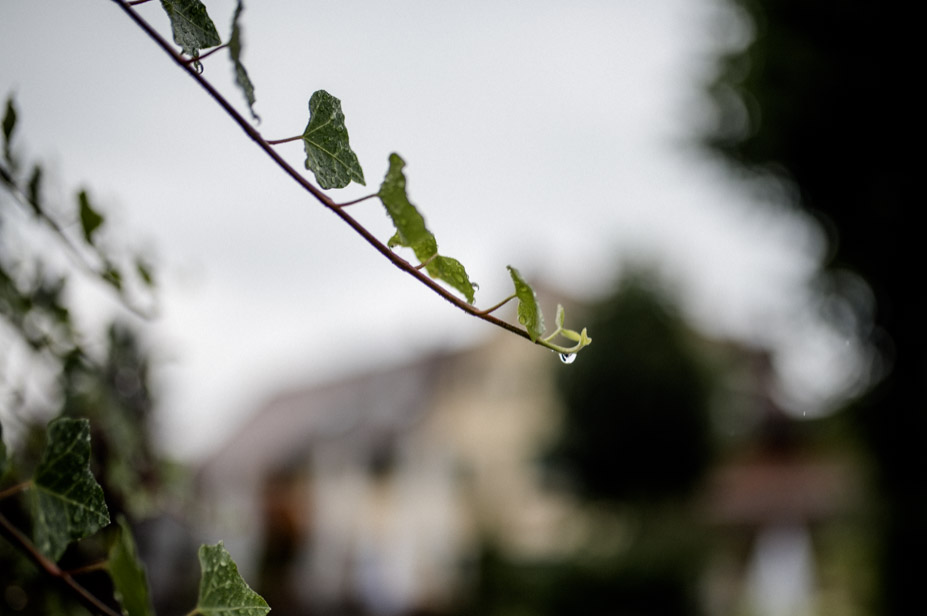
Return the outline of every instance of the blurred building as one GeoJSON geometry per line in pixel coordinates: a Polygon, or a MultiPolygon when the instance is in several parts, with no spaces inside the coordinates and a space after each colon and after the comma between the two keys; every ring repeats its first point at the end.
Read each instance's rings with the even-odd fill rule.
{"type": "MultiPolygon", "coordinates": [[[[855,601],[862,589],[847,588],[859,578],[852,567],[862,564],[857,529],[862,479],[840,447],[820,446],[804,437],[808,424],[790,419],[773,403],[768,390],[771,367],[765,354],[737,346],[705,342],[707,354],[722,371],[714,420],[718,451],[698,493],[673,506],[684,510],[663,527],[644,521],[628,507],[609,510],[582,502],[564,490],[547,489],[538,456],[557,431],[562,411],[556,386],[556,371],[578,369],[583,357],[572,366],[512,335],[499,335],[472,349],[434,353],[418,360],[280,394],[269,402],[199,470],[198,483],[211,540],[223,539],[247,578],[279,614],[461,614],[485,575],[479,571],[487,546],[514,566],[542,564],[546,579],[561,565],[598,553],[632,573],[638,565],[624,556],[639,554],[645,569],[654,555],[636,551],[635,542],[648,542],[664,551],[676,549],[674,535],[695,536],[703,549],[694,576],[706,615],[867,614],[855,601]]],[[[559,613],[528,608],[521,613],[559,613]]],[[[476,613],[498,613],[503,610],[477,609],[476,613]]],[[[514,595],[518,582],[506,581],[514,595]]]]}
{"type": "Polygon", "coordinates": [[[277,613],[321,613],[409,614],[447,611],[472,572],[481,542],[490,539],[519,554],[552,550],[563,540],[558,529],[566,510],[563,501],[540,490],[535,459],[538,444],[552,431],[556,417],[556,395],[550,372],[562,367],[556,356],[507,334],[474,349],[430,355],[417,361],[281,394],[258,411],[249,423],[199,470],[200,501],[209,504],[210,531],[226,542],[248,578],[254,580],[277,613]]]}

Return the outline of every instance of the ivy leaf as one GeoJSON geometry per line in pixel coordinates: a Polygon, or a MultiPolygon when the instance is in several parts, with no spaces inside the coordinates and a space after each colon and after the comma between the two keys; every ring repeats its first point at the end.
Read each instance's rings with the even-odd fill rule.
{"type": "Polygon", "coordinates": [[[389,158],[390,165],[378,195],[397,230],[388,243],[389,247],[401,246],[411,248],[419,261],[426,264],[425,269],[432,278],[446,282],[465,296],[468,302],[472,304],[475,298],[475,284],[471,282],[463,265],[457,259],[439,255],[435,237],[426,227],[424,219],[417,209],[408,199],[406,189],[406,180],[403,170],[405,163],[398,154],[392,153],[389,158]]]}
{"type": "Polygon", "coordinates": [[[123,279],[122,274],[116,265],[109,261],[106,261],[100,274],[101,279],[109,284],[118,291],[122,291],[123,285],[123,279]]]}
{"type": "Polygon", "coordinates": [[[389,168],[379,191],[378,195],[396,229],[396,233],[389,241],[389,247],[402,246],[411,248],[420,262],[424,262],[435,255],[437,251],[437,243],[432,233],[427,229],[424,219],[417,209],[408,199],[406,191],[406,180],[403,170],[405,163],[398,154],[392,153],[389,158],[389,168]]]}
{"type": "Polygon", "coordinates": [[[109,523],[109,516],[102,489],[89,470],[90,446],[90,428],[88,420],[60,417],[50,423],[47,429],[48,442],[33,479],[34,542],[40,551],[53,560],[60,558],[69,543],[88,536],[109,523]]]}
{"type": "Polygon", "coordinates": [[[184,54],[194,58],[198,57],[199,50],[220,45],[221,41],[218,32],[205,7],[200,0],[161,0],[162,6],[170,19],[174,42],[182,48],[184,54]]]}
{"type": "Polygon", "coordinates": [[[238,0],[233,17],[232,26],[232,31],[228,46],[234,69],[236,82],[244,95],[251,114],[254,120],[259,122],[260,118],[254,111],[253,106],[256,101],[253,84],[250,79],[244,66],[241,61],[242,39],[241,30],[238,21],[243,9],[242,0],[238,0]]]}
{"type": "Polygon", "coordinates": [[[114,595],[121,605],[123,613],[127,616],[152,616],[154,612],[149,593],[149,587],[144,567],[138,557],[136,545],[133,539],[130,527],[124,517],[120,515],[117,521],[119,528],[118,538],[110,548],[106,567],[114,585],[114,595]]]}
{"type": "Polygon", "coordinates": [[[16,124],[17,119],[17,115],[12,96],[8,96],[2,124],[2,129],[4,138],[3,149],[3,153],[4,157],[8,162],[12,163],[12,157],[10,145],[12,134],[16,124]]]}
{"type": "Polygon", "coordinates": [[[310,119],[302,136],[306,153],[305,167],[314,173],[319,184],[323,189],[343,188],[353,181],[365,186],[364,176],[356,155],[351,148],[340,100],[323,90],[319,90],[312,95],[309,102],[310,119]]]}
{"type": "Polygon", "coordinates": [[[536,294],[531,286],[523,279],[518,270],[511,266],[507,266],[514,284],[516,296],[519,302],[517,312],[519,322],[524,325],[532,341],[536,341],[545,331],[542,312],[538,303],[536,294]]]}
{"type": "Polygon", "coordinates": [[[270,610],[266,601],[249,587],[239,574],[237,566],[221,542],[214,546],[200,546],[199,559],[202,571],[197,605],[193,613],[205,616],[265,616],[270,610]]]}
{"type": "Polygon", "coordinates": [[[154,275],[150,266],[147,261],[140,257],[136,257],[135,263],[136,271],[142,281],[147,287],[151,288],[155,286],[154,275]]]}
{"type": "Polygon", "coordinates": [[[449,257],[439,255],[426,264],[426,269],[429,275],[433,278],[447,282],[450,286],[462,293],[466,298],[469,304],[473,304],[475,297],[475,289],[478,285],[471,282],[463,265],[456,259],[449,257]]]}
{"type": "Polygon", "coordinates": [[[78,195],[80,219],[83,233],[88,244],[93,244],[93,236],[95,232],[104,222],[104,217],[91,206],[89,198],[86,191],[82,190],[78,195]]]}
{"type": "Polygon", "coordinates": [[[27,198],[29,203],[32,207],[35,214],[38,216],[42,215],[41,193],[42,167],[35,165],[27,187],[27,198]]]}

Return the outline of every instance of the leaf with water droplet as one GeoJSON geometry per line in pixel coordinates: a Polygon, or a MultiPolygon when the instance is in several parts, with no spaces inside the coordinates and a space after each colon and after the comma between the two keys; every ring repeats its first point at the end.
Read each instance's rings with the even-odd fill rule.
{"type": "Polygon", "coordinates": [[[263,616],[269,612],[270,608],[264,599],[250,588],[240,575],[236,564],[221,542],[214,546],[200,546],[199,559],[202,571],[201,576],[198,601],[193,614],[200,614],[206,616],[263,616]]]}
{"type": "Polygon", "coordinates": [[[356,155],[351,148],[340,100],[322,89],[312,95],[309,102],[310,119],[302,136],[306,153],[305,167],[314,173],[317,181],[322,189],[343,188],[353,181],[365,186],[363,172],[356,155]]]}
{"type": "Polygon", "coordinates": [[[518,270],[511,266],[507,266],[513,282],[518,303],[517,313],[519,322],[524,326],[532,341],[536,341],[545,331],[542,312],[538,303],[536,294],[531,286],[523,279],[518,270]]]}
{"type": "MultiPolygon", "coordinates": [[[[217,29],[208,14],[206,8],[200,0],[161,0],[161,4],[170,20],[174,42],[181,47],[184,53],[189,56],[195,58],[199,56],[199,50],[220,45],[221,41],[217,29]]],[[[198,68],[200,63],[196,63],[198,68]]]]}
{"type": "Polygon", "coordinates": [[[438,255],[428,262],[426,266],[426,270],[431,277],[437,280],[441,280],[447,283],[453,288],[462,293],[471,305],[474,301],[476,284],[471,282],[467,273],[463,265],[455,258],[438,255]]]}
{"type": "Polygon", "coordinates": [[[90,426],[87,420],[62,417],[51,422],[47,429],[47,445],[33,478],[33,491],[32,498],[34,542],[40,551],[53,560],[60,558],[68,544],[88,536],[109,523],[109,515],[102,489],[89,470],[90,446],[90,426]]]}
{"type": "Polygon", "coordinates": [[[241,61],[242,43],[241,29],[239,25],[239,18],[243,10],[242,0],[238,0],[232,22],[232,31],[228,45],[231,60],[232,60],[236,83],[243,94],[245,98],[252,116],[255,121],[260,121],[260,119],[253,109],[256,100],[254,92],[254,87],[244,66],[241,61]]]}
{"type": "Polygon", "coordinates": [[[475,298],[475,284],[471,282],[465,268],[457,259],[439,255],[436,239],[427,228],[423,217],[414,205],[408,199],[404,172],[405,162],[398,154],[392,153],[389,159],[390,165],[378,194],[396,229],[396,233],[390,239],[388,243],[390,247],[401,246],[411,248],[420,263],[425,263],[425,269],[432,278],[443,281],[464,295],[471,305],[475,298]]]}
{"type": "Polygon", "coordinates": [[[114,588],[114,595],[121,605],[123,614],[127,616],[152,616],[154,612],[149,593],[149,587],[144,567],[137,555],[137,548],[132,536],[131,530],[124,516],[119,516],[117,522],[119,529],[118,537],[110,548],[106,567],[112,580],[114,588]]]}
{"type": "Polygon", "coordinates": [[[79,209],[79,215],[84,236],[88,244],[93,244],[93,237],[95,232],[104,223],[104,217],[90,205],[89,197],[86,191],[82,190],[78,195],[79,209]]]}

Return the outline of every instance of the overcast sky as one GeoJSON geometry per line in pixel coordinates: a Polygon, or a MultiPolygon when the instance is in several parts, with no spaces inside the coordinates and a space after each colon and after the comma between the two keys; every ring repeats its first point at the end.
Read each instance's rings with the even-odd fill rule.
{"type": "MultiPolygon", "coordinates": [[[[698,151],[695,140],[712,115],[702,90],[718,49],[744,42],[751,33],[716,0],[528,1],[462,3],[280,0],[247,4],[243,18],[244,60],[256,88],[259,129],[268,140],[298,135],[306,125],[311,92],[322,88],[341,99],[352,143],[369,184],[332,192],[341,201],[376,191],[394,150],[406,160],[409,197],[421,209],[443,252],[462,261],[479,286],[477,305],[488,306],[509,294],[508,263],[531,279],[588,299],[608,290],[626,254],[643,254],[658,260],[679,284],[691,316],[710,332],[773,342],[783,350],[783,363],[796,386],[810,373],[820,386],[837,347],[830,338],[811,336],[793,319],[803,286],[822,254],[820,235],[789,211],[789,190],[736,181],[698,151]]],[[[15,94],[20,112],[19,143],[30,157],[46,160],[61,191],[87,185],[117,232],[110,240],[150,249],[159,268],[161,316],[150,328],[158,360],[162,430],[173,454],[201,456],[278,387],[316,381],[382,360],[407,358],[444,344],[472,344],[493,333],[492,327],[464,315],[388,263],[275,167],[186,74],[181,71],[109,0],[3,0],[0,4],[0,87],[15,94]]],[[[234,88],[226,53],[205,60],[205,75],[243,111],[242,95],[234,88]]],[[[392,232],[377,200],[351,210],[383,240],[392,232]]],[[[209,0],[206,7],[227,40],[234,1],[209,0]]],[[[157,1],[136,8],[153,26],[168,34],[168,21],[157,1]]],[[[301,143],[277,146],[288,161],[302,168],[301,143]]],[[[95,298],[80,297],[87,318],[95,314],[95,298]]]]}

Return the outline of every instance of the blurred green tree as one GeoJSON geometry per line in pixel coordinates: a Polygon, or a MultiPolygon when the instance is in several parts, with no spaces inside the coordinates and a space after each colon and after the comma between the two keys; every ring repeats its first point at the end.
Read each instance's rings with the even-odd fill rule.
{"type": "Polygon", "coordinates": [[[709,438],[708,407],[711,390],[709,375],[693,344],[693,333],[666,293],[659,289],[656,277],[641,269],[629,271],[621,281],[615,293],[593,309],[591,318],[598,344],[587,349],[582,361],[560,375],[566,411],[562,432],[550,459],[567,470],[578,490],[585,498],[623,502],[650,501],[683,496],[692,488],[709,462],[709,438]]]}

